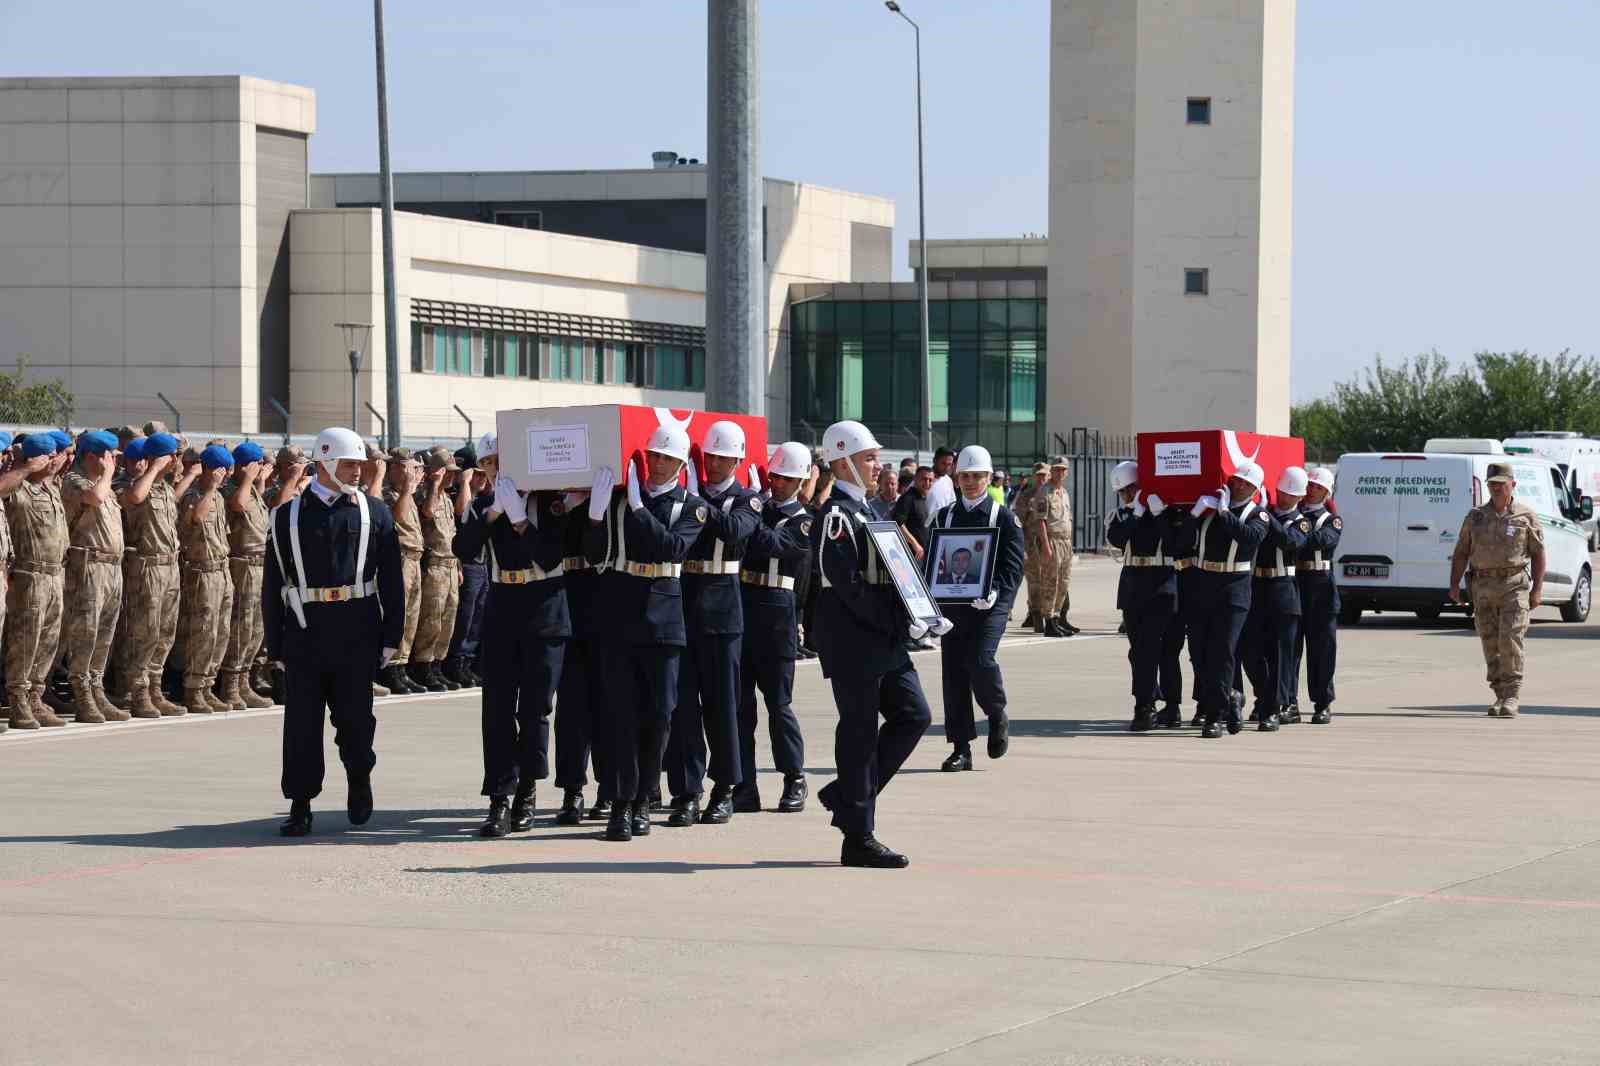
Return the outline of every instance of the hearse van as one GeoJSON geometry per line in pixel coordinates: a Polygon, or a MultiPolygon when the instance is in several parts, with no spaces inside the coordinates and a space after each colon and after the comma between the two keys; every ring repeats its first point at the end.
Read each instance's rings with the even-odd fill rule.
{"type": "MultiPolygon", "coordinates": [[[[1534,454],[1550,460],[1559,467],[1567,483],[1569,492],[1574,498],[1584,496],[1600,499],[1600,440],[1583,437],[1574,431],[1540,431],[1521,432],[1501,442],[1508,454],[1534,454]]],[[[1592,518],[1583,523],[1589,537],[1590,552],[1600,550],[1600,519],[1592,518]]]]}

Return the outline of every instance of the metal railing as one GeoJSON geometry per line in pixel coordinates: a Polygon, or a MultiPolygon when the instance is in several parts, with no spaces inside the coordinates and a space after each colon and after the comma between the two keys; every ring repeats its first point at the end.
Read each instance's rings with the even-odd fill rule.
{"type": "Polygon", "coordinates": [[[1135,458],[1136,443],[1133,437],[1106,434],[1096,428],[1076,427],[1065,438],[1059,433],[1051,434],[1058,451],[1069,460],[1068,488],[1073,510],[1074,552],[1100,552],[1105,546],[1105,518],[1114,508],[1114,493],[1111,488],[1111,472],[1117,464],[1135,458]]]}

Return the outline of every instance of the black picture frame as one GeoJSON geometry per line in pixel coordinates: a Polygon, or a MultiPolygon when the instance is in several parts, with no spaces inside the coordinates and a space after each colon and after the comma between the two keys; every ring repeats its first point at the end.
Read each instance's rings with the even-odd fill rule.
{"type": "Polygon", "coordinates": [[[931,530],[925,560],[925,582],[934,600],[939,603],[967,603],[987,596],[993,585],[999,530],[994,527],[936,527],[931,530]],[[964,551],[968,554],[966,575],[972,579],[958,583],[949,581],[951,564],[959,561],[957,554],[964,551]]]}
{"type": "Polygon", "coordinates": [[[872,521],[865,524],[879,564],[887,571],[910,617],[927,626],[943,616],[923,580],[922,572],[917,565],[913,554],[901,534],[897,523],[890,521],[872,521]]]}

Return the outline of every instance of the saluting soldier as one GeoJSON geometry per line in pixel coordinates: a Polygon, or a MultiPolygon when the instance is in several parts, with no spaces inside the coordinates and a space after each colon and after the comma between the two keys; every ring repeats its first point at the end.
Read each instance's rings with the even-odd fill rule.
{"type": "Polygon", "coordinates": [[[1052,459],[1049,482],[1040,487],[1029,503],[1028,526],[1039,556],[1038,566],[1041,577],[1040,615],[1036,621],[1036,630],[1039,634],[1055,637],[1070,637],[1079,631],[1065,619],[1070,607],[1070,578],[1072,558],[1072,519],[1071,502],[1066,489],[1066,478],[1069,471],[1068,462],[1064,455],[1052,459]]]}
{"type": "Polygon", "coordinates": [[[1042,591],[1041,563],[1042,555],[1036,539],[1026,527],[1031,512],[1032,500],[1043,487],[1049,476],[1049,467],[1047,463],[1039,462],[1034,465],[1031,476],[1025,479],[1011,505],[1013,512],[1025,522],[1024,553],[1024,574],[1027,592],[1028,609],[1021,626],[1026,629],[1036,629],[1041,621],[1039,603],[1042,591]]]}
{"type": "Polygon", "coordinates": [[[168,700],[162,690],[163,669],[177,637],[180,597],[179,550],[177,531],[177,498],[169,474],[175,466],[179,443],[172,434],[157,433],[130,444],[127,468],[131,480],[123,487],[120,497],[126,544],[124,564],[124,638],[114,654],[119,691],[128,692],[127,708],[136,717],[178,716],[187,713],[185,706],[168,700]]]}
{"type": "Polygon", "coordinates": [[[803,810],[809,792],[804,773],[804,739],[792,705],[794,664],[800,656],[796,588],[803,585],[809,569],[812,517],[800,498],[801,489],[814,474],[809,448],[797,442],[785,442],[776,449],[768,471],[770,494],[761,511],[762,531],[750,539],[741,563],[740,579],[745,631],[741,646],[739,718],[740,782],[733,799],[735,812],[752,813],[763,809],[758,786],[755,746],[757,719],[756,693],[759,688],[767,709],[769,737],[775,765],[785,780],[777,810],[786,814],[803,810]]]}
{"type": "Polygon", "coordinates": [[[1268,530],[1257,554],[1250,609],[1239,655],[1255,696],[1252,718],[1261,732],[1276,731],[1294,699],[1295,646],[1299,630],[1301,603],[1296,577],[1296,561],[1309,531],[1309,523],[1300,515],[1299,504],[1305,493],[1308,477],[1302,468],[1293,466],[1284,469],[1278,482],[1276,498],[1268,511],[1268,530]]]}
{"type": "Polygon", "coordinates": [[[446,489],[446,479],[455,468],[452,454],[442,446],[435,446],[424,453],[425,478],[418,508],[425,550],[422,561],[421,595],[415,641],[412,650],[413,672],[429,691],[457,691],[461,685],[443,676],[442,667],[453,632],[459,599],[460,563],[451,549],[455,531],[454,505],[446,489]]]}
{"type": "Polygon", "coordinates": [[[1107,523],[1107,542],[1123,552],[1117,599],[1129,645],[1134,711],[1129,730],[1139,732],[1177,724],[1177,709],[1161,685],[1165,658],[1170,652],[1170,633],[1177,625],[1178,588],[1174,557],[1180,547],[1181,511],[1172,511],[1158,494],[1140,491],[1138,466],[1133,462],[1122,462],[1113,469],[1112,485],[1120,504],[1107,523]],[[1166,695],[1169,701],[1163,718],[1157,718],[1156,701],[1166,695]]]}
{"type": "Polygon", "coordinates": [[[397,650],[381,676],[383,683],[395,694],[413,694],[425,691],[445,691],[443,684],[434,685],[426,680],[426,672],[410,660],[419,623],[422,599],[422,562],[425,548],[420,513],[417,504],[417,491],[423,477],[422,466],[410,449],[398,447],[390,451],[387,472],[388,485],[383,498],[391,513],[396,527],[402,560],[404,596],[403,627],[397,650]]]}
{"type": "Polygon", "coordinates": [[[182,564],[180,611],[183,642],[185,707],[192,715],[232,710],[232,705],[219,699],[212,691],[228,642],[233,596],[232,582],[228,569],[228,521],[220,490],[234,463],[232,454],[222,445],[210,444],[201,451],[200,464],[203,472],[195,485],[179,502],[178,535],[182,564]]]}
{"type": "Polygon", "coordinates": [[[372,683],[377,670],[397,648],[405,620],[399,542],[388,506],[360,491],[357,480],[366,449],[352,430],[336,427],[322,431],[315,444],[316,478],[300,495],[274,510],[262,599],[268,657],[285,668],[286,696],[283,729],[282,793],[292,804],[279,833],[293,838],[309,834],[313,823],[311,801],[320,794],[324,778],[323,727],[325,709],[330,713],[348,784],[347,814],[352,825],[368,822],[374,805],[370,776],[375,763],[372,683]]]}
{"type": "MultiPolygon", "coordinates": [[[[1301,657],[1305,659],[1308,691],[1313,703],[1312,724],[1329,724],[1335,695],[1334,680],[1336,665],[1339,592],[1331,569],[1342,532],[1342,521],[1327,505],[1335,484],[1333,471],[1321,466],[1310,470],[1306,496],[1299,509],[1310,527],[1296,563],[1296,578],[1301,598],[1302,622],[1291,679],[1297,691],[1301,657]]],[[[1291,699],[1287,722],[1301,721],[1296,697],[1291,699]]]]}
{"type": "MultiPolygon", "coordinates": [[[[14,437],[9,431],[0,430],[0,500],[13,492],[24,476],[16,467],[18,456],[12,448],[14,437]]],[[[12,558],[11,542],[4,506],[0,503],[0,635],[4,634],[5,610],[5,601],[8,585],[8,573],[12,558]]],[[[8,730],[10,720],[8,714],[0,714],[0,734],[8,730]]],[[[0,658],[4,649],[0,648],[0,658]]]]}
{"type": "Polygon", "coordinates": [[[83,434],[79,441],[79,469],[67,473],[63,481],[62,499],[69,540],[65,571],[64,650],[76,721],[89,724],[129,720],[129,713],[113,705],[103,688],[103,679],[124,594],[121,568],[124,546],[124,531],[120,509],[111,485],[117,469],[117,437],[103,430],[83,434]]]}
{"type": "Polygon", "coordinates": [[[0,482],[12,544],[10,579],[6,592],[5,675],[10,728],[23,729],[64,726],[65,722],[43,703],[44,688],[55,657],[60,631],[63,589],[62,565],[68,544],[62,501],[55,485],[57,442],[49,433],[30,433],[21,442],[18,465],[0,482]]]}
{"type": "Polygon", "coordinates": [[[222,490],[228,531],[228,568],[232,587],[231,616],[220,681],[220,698],[235,710],[271,707],[274,702],[257,694],[250,683],[250,672],[263,640],[261,605],[269,511],[257,488],[265,457],[260,445],[246,440],[233,449],[234,471],[222,490]]]}

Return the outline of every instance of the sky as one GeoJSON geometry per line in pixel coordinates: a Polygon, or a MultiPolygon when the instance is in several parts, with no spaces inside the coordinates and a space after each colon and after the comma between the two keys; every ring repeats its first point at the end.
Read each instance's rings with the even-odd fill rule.
{"type": "MultiPolygon", "coordinates": [[[[1458,361],[1478,350],[1599,353],[1600,135],[1600,4],[1592,0],[1339,0],[1300,0],[1297,33],[1292,398],[1313,399],[1373,363],[1435,349],[1458,361]]],[[[392,0],[386,4],[392,159],[396,170],[582,169],[645,166],[656,148],[705,158],[705,0],[476,0],[458,4],[392,0]]],[[[338,0],[247,5],[224,0],[0,0],[0,68],[6,75],[249,74],[315,89],[319,122],[310,149],[312,171],[374,171],[377,167],[371,4],[338,0]]],[[[902,7],[922,24],[929,239],[1014,236],[1047,232],[1049,0],[904,0],[902,7]]],[[[889,197],[897,203],[896,278],[906,278],[906,243],[916,230],[915,109],[912,29],[876,0],[766,0],[761,9],[762,171],[767,175],[889,197]]]]}

